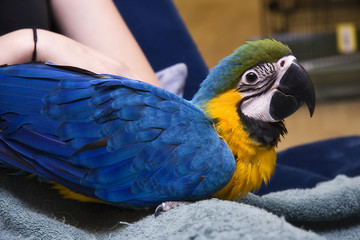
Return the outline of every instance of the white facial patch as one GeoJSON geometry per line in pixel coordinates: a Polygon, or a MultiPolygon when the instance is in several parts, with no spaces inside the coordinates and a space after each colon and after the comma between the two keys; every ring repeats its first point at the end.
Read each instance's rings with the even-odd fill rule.
{"type": "Polygon", "coordinates": [[[243,113],[247,116],[253,119],[259,120],[267,122],[275,122],[275,121],[271,116],[269,111],[270,107],[271,97],[272,99],[273,93],[277,90],[271,90],[264,94],[257,97],[251,98],[247,99],[249,100],[244,101],[241,107],[243,113]]]}
{"type": "Polygon", "coordinates": [[[253,119],[268,122],[277,122],[270,116],[270,105],[272,96],[276,92],[279,85],[280,81],[290,66],[296,58],[291,55],[282,58],[274,63],[266,63],[258,65],[247,71],[243,74],[236,88],[242,93],[242,97],[244,100],[241,106],[241,111],[247,116],[253,119]],[[255,80],[254,73],[257,77],[255,80]]]}

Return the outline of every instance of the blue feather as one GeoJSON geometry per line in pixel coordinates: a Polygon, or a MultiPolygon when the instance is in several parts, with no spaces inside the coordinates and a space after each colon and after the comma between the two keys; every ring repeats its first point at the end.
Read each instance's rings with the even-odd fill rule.
{"type": "Polygon", "coordinates": [[[111,109],[103,109],[108,112],[106,113],[108,114],[104,114],[103,115],[104,111],[101,111],[101,116],[99,117],[98,115],[95,119],[94,116],[93,118],[95,111],[98,113],[98,111],[95,110],[91,116],[90,114],[89,120],[93,122],[95,122],[99,124],[104,124],[110,121],[116,120],[119,119],[116,111],[111,111],[111,109]]]}
{"type": "Polygon", "coordinates": [[[164,111],[168,112],[172,112],[179,111],[180,104],[178,102],[172,101],[162,101],[157,104],[157,107],[164,111]]]}
{"type": "Polygon", "coordinates": [[[7,164],[14,167],[30,172],[34,172],[35,170],[35,168],[30,164],[24,160],[16,150],[14,150],[7,144],[1,139],[3,141],[0,141],[0,159],[7,164]]]}
{"type": "MultiPolygon", "coordinates": [[[[117,185],[121,185],[124,184],[124,179],[129,176],[133,179],[134,173],[132,170],[132,165],[133,157],[132,157],[116,163],[112,165],[104,167],[93,169],[90,170],[86,176],[85,181],[92,183],[96,183],[105,184],[116,182],[117,185]]],[[[126,180],[125,183],[126,185],[126,180]]]]}
{"type": "Polygon", "coordinates": [[[31,115],[29,114],[35,114],[39,113],[40,108],[41,110],[42,101],[39,99],[28,98],[24,96],[23,97],[11,96],[6,96],[0,95],[0,109],[2,109],[2,112],[14,112],[31,115]]]}
{"type": "MultiPolygon", "coordinates": [[[[96,94],[93,95],[91,100],[90,103],[93,106],[100,105],[112,99],[111,95],[111,91],[109,90],[100,90],[94,93],[96,94]]],[[[124,93],[125,95],[125,92],[124,93]]]]}
{"type": "Polygon", "coordinates": [[[57,79],[53,77],[57,74],[59,70],[56,68],[51,67],[45,64],[20,64],[16,65],[8,65],[0,69],[1,73],[8,76],[18,77],[25,78],[40,78],[57,79]]]}
{"type": "Polygon", "coordinates": [[[151,107],[157,107],[157,104],[164,99],[158,98],[160,97],[150,95],[150,96],[143,97],[145,98],[143,100],[144,104],[145,104],[151,107]]]}
{"type": "Polygon", "coordinates": [[[6,143],[8,147],[3,153],[4,154],[8,154],[13,151],[16,151],[17,155],[15,155],[16,157],[11,161],[6,162],[25,170],[26,170],[30,168],[32,172],[38,175],[46,178],[46,173],[44,173],[45,169],[40,165],[38,161],[35,162],[31,160],[34,157],[39,158],[37,157],[41,155],[41,153],[35,149],[27,148],[27,146],[15,141],[9,140],[7,140],[6,143]],[[14,164],[13,160],[16,160],[16,163],[14,164]]]}
{"type": "MultiPolygon", "coordinates": [[[[129,200],[135,198],[134,195],[131,190],[130,187],[121,187],[123,188],[107,189],[96,189],[95,191],[95,195],[99,198],[109,202],[116,203],[121,203],[118,205],[122,206],[121,202],[124,202],[129,200]]],[[[133,205],[129,204],[131,208],[133,205]]]]}
{"type": "Polygon", "coordinates": [[[73,149],[78,149],[82,148],[86,145],[90,144],[94,142],[96,142],[101,139],[94,137],[76,137],[76,138],[69,140],[68,139],[65,143],[65,147],[66,146],[73,149]]]}
{"type": "Polygon", "coordinates": [[[173,145],[163,145],[157,147],[153,147],[154,145],[152,141],[151,143],[149,143],[138,153],[133,161],[132,167],[132,171],[137,172],[141,171],[146,169],[150,171],[154,169],[157,169],[161,167],[163,163],[170,161],[170,159],[175,157],[174,150],[177,147],[173,145]]]}
{"type": "Polygon", "coordinates": [[[66,78],[62,79],[60,83],[59,82],[59,87],[65,89],[85,89],[93,87],[93,86],[101,83],[105,80],[99,79],[94,79],[94,77],[87,77],[81,76],[83,77],[76,77],[66,78]]]}
{"type": "Polygon", "coordinates": [[[114,100],[115,99],[112,104],[112,107],[115,109],[120,109],[125,107],[129,105],[135,106],[138,105],[144,105],[144,96],[139,94],[130,94],[132,95],[124,96],[113,96],[114,100]]]}
{"type": "Polygon", "coordinates": [[[16,116],[15,120],[14,118],[11,125],[3,131],[4,136],[5,135],[10,135],[8,134],[12,133],[22,126],[28,122],[26,121],[24,116],[16,116]]]}
{"type": "Polygon", "coordinates": [[[102,123],[102,127],[100,130],[99,135],[104,138],[106,138],[112,135],[117,131],[124,131],[125,126],[128,124],[126,121],[123,121],[119,119],[115,119],[117,120],[108,121],[103,124],[102,123]]]}
{"type": "Polygon", "coordinates": [[[176,119],[177,114],[171,114],[166,112],[160,111],[157,109],[147,107],[142,110],[142,118],[137,121],[129,122],[126,126],[126,127],[128,131],[132,131],[134,132],[144,130],[150,128],[160,128],[164,129],[168,128],[171,124],[172,120],[176,119]]]}
{"type": "Polygon", "coordinates": [[[117,115],[120,119],[125,120],[135,120],[139,119],[142,115],[142,111],[144,108],[144,106],[134,106],[131,108],[126,108],[120,109],[117,113],[117,115]]]}
{"type": "Polygon", "coordinates": [[[92,113],[92,108],[90,107],[89,100],[80,100],[78,101],[74,101],[74,102],[56,105],[45,105],[41,110],[42,115],[50,119],[58,121],[74,121],[87,122],[91,121],[89,119],[92,113]]]}
{"type": "Polygon", "coordinates": [[[45,95],[49,91],[30,88],[19,87],[9,86],[0,86],[0,91],[2,92],[1,96],[2,98],[6,98],[7,96],[11,97],[10,96],[14,97],[23,98],[24,97],[32,99],[38,99],[45,95]]]}
{"type": "Polygon", "coordinates": [[[93,89],[89,88],[85,89],[80,89],[76,91],[72,89],[65,89],[57,88],[46,95],[43,99],[44,103],[47,104],[61,104],[79,100],[80,99],[90,98],[93,92],[93,89]]]}
{"type": "Polygon", "coordinates": [[[197,154],[193,154],[193,155],[186,156],[182,158],[182,161],[177,161],[174,167],[174,175],[178,177],[179,176],[183,176],[189,173],[190,172],[195,171],[203,169],[201,168],[195,169],[190,166],[191,162],[193,161],[194,157],[197,154]]]}
{"type": "Polygon", "coordinates": [[[57,128],[59,124],[59,122],[51,120],[39,115],[40,116],[24,116],[24,120],[23,127],[29,130],[31,130],[35,132],[39,132],[45,134],[51,135],[54,136],[57,128]]]}
{"type": "Polygon", "coordinates": [[[111,75],[99,75],[77,68],[35,63],[0,67],[0,161],[61,184],[79,193],[105,201],[119,206],[137,209],[154,206],[166,200],[191,200],[209,196],[217,191],[229,181],[234,170],[235,161],[225,142],[218,137],[210,121],[201,110],[187,101],[165,90],[145,83],[111,75]]]}
{"type": "MultiPolygon", "coordinates": [[[[112,99],[116,99],[127,98],[127,97],[135,95],[136,97],[137,91],[134,89],[126,87],[116,88],[115,89],[112,87],[107,87],[103,89],[105,90],[99,91],[96,92],[99,94],[99,95],[104,93],[106,90],[106,94],[108,94],[112,99]]],[[[119,83],[118,81],[117,83],[119,83]]],[[[102,85],[101,87],[103,87],[102,85]]]]}
{"type": "Polygon", "coordinates": [[[121,148],[116,151],[109,151],[105,148],[97,148],[89,150],[76,152],[71,158],[71,162],[76,165],[88,168],[96,168],[108,166],[133,156],[142,149],[144,143],[138,143],[127,146],[121,148]]]}
{"type": "Polygon", "coordinates": [[[90,104],[94,109],[92,113],[89,118],[91,121],[100,122],[105,122],[111,119],[110,118],[109,116],[111,116],[113,117],[112,121],[113,120],[117,119],[117,112],[115,111],[114,110],[111,105],[112,104],[110,101],[108,102],[103,103],[105,104],[101,104],[101,107],[99,106],[94,105],[91,101],[90,104]]]}
{"type": "Polygon", "coordinates": [[[19,129],[15,132],[6,137],[5,139],[14,140],[21,143],[29,148],[37,149],[37,150],[45,152],[48,154],[53,154],[59,156],[65,157],[69,157],[73,154],[74,150],[65,147],[64,143],[59,141],[55,138],[51,138],[47,136],[21,128],[22,129],[19,129]],[[46,148],[43,147],[46,146],[46,148]]]}
{"type": "Polygon", "coordinates": [[[59,122],[52,121],[41,116],[26,116],[28,115],[19,116],[16,114],[2,114],[1,118],[13,123],[8,127],[1,128],[3,129],[7,129],[3,131],[3,135],[7,135],[15,131],[21,127],[23,127],[29,130],[31,130],[48,134],[54,134],[59,122]],[[12,117],[9,119],[10,115],[12,117]]]}
{"type": "Polygon", "coordinates": [[[0,77],[2,80],[0,83],[1,88],[2,87],[13,87],[31,89],[39,90],[39,91],[43,90],[48,91],[54,89],[59,86],[59,81],[56,81],[44,79],[31,79],[12,76],[8,76],[3,74],[2,73],[3,68],[0,68],[0,77]]]}
{"type": "Polygon", "coordinates": [[[56,133],[59,138],[63,141],[64,141],[76,138],[99,138],[100,136],[100,131],[102,127],[101,125],[97,125],[93,123],[81,122],[64,122],[58,126],[56,130],[56,133]]]}
{"type": "Polygon", "coordinates": [[[145,131],[133,132],[129,132],[122,130],[118,131],[109,138],[108,143],[108,148],[110,148],[114,150],[116,150],[122,147],[122,146],[126,146],[135,143],[140,142],[144,142],[153,140],[163,131],[160,129],[149,129],[145,131]]]}

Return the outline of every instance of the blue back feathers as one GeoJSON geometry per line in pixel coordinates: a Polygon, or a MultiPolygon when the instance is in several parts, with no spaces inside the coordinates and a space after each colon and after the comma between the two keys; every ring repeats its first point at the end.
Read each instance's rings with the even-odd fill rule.
{"type": "Polygon", "coordinates": [[[140,208],[155,206],[163,201],[170,200],[193,200],[210,196],[225,186],[232,176],[235,166],[234,158],[226,144],[215,132],[211,122],[200,109],[189,102],[169,92],[145,83],[111,75],[98,75],[81,69],[36,63],[0,67],[0,162],[33,173],[42,177],[59,183],[79,193],[123,207],[140,208]]]}

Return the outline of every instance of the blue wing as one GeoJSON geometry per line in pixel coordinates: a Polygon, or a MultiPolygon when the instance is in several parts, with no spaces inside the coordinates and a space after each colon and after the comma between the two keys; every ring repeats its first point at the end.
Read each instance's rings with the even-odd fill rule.
{"type": "Polygon", "coordinates": [[[156,206],[163,201],[176,200],[194,200],[210,196],[225,186],[232,176],[235,166],[233,155],[226,144],[216,133],[211,122],[206,117],[201,110],[187,101],[169,92],[145,83],[111,75],[98,75],[81,69],[37,63],[0,67],[0,160],[3,165],[12,166],[32,173],[65,186],[78,193],[123,207],[140,208],[156,206]]]}

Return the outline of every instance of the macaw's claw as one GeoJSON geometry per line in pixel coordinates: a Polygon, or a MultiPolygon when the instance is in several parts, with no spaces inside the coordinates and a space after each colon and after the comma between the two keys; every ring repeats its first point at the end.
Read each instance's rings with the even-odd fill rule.
{"type": "Polygon", "coordinates": [[[161,212],[166,212],[170,210],[178,207],[183,205],[187,205],[192,203],[194,202],[186,201],[166,201],[168,202],[164,202],[157,207],[155,211],[155,217],[159,216],[161,212]]]}

